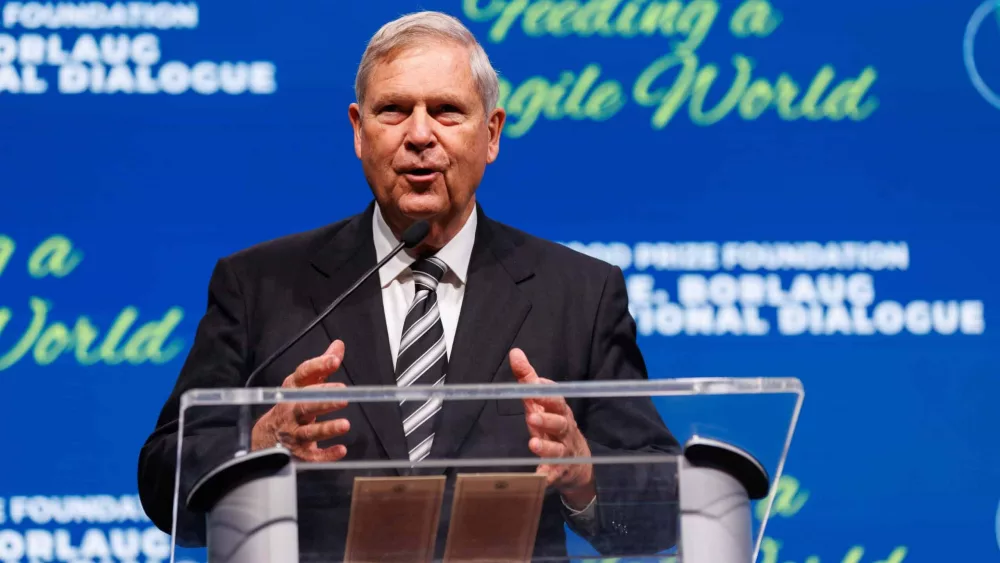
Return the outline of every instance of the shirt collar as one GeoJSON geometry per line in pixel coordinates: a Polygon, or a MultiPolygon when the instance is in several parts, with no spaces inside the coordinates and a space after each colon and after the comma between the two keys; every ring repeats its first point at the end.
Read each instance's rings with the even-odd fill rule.
{"type": "MultiPolygon", "coordinates": [[[[468,268],[474,244],[478,218],[475,203],[472,212],[460,231],[441,249],[434,255],[448,266],[449,271],[445,278],[453,277],[460,284],[466,283],[468,268]]],[[[399,242],[386,222],[377,203],[373,215],[373,235],[377,262],[388,255],[399,242]]],[[[408,271],[409,267],[416,259],[407,252],[403,251],[398,253],[379,270],[380,286],[385,287],[402,274],[408,271]]]]}

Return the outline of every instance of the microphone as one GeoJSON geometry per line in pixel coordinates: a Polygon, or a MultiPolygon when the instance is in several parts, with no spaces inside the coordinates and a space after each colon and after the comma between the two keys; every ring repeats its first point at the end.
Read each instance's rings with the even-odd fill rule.
{"type": "MultiPolygon", "coordinates": [[[[384,257],[380,261],[367,271],[352,285],[339,296],[307,326],[261,363],[250,375],[243,386],[249,388],[256,377],[330,314],[341,302],[349,296],[373,274],[403,249],[411,249],[420,244],[430,231],[430,224],[425,220],[421,220],[414,223],[404,231],[401,241],[384,257]]],[[[249,406],[245,405],[240,408],[240,451],[249,452],[251,444],[250,417],[249,406]]]]}

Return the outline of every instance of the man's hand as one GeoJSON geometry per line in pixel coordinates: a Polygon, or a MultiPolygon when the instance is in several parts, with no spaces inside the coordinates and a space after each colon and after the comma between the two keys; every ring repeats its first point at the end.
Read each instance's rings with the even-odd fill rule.
{"type": "MultiPolygon", "coordinates": [[[[538,456],[547,458],[570,457],[588,458],[592,455],[585,438],[579,430],[572,411],[562,397],[524,398],[526,419],[530,434],[529,448],[538,456]]],[[[574,463],[566,465],[540,464],[535,472],[547,475],[547,484],[559,490],[567,504],[578,510],[586,507],[596,495],[592,465],[588,463],[574,463]]],[[[514,376],[520,384],[555,384],[551,380],[539,377],[523,352],[515,347],[509,354],[509,360],[514,376]]]]}
{"type": "MultiPolygon", "coordinates": [[[[252,449],[257,450],[275,446],[279,442],[286,446],[296,457],[306,461],[336,461],[346,456],[346,446],[338,445],[324,449],[317,446],[316,442],[344,435],[351,427],[347,418],[316,422],[317,416],[345,408],[346,402],[310,403],[279,403],[261,417],[252,429],[252,449]]],[[[342,341],[336,339],[323,355],[305,361],[283,381],[282,388],[330,388],[345,387],[340,383],[325,383],[326,379],[338,370],[344,357],[345,349],[342,341]]]]}

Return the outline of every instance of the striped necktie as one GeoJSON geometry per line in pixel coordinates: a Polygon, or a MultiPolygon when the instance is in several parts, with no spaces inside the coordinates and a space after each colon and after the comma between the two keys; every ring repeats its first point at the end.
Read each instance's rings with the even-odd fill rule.
{"type": "MultiPolygon", "coordinates": [[[[444,330],[441,322],[436,292],[437,285],[447,270],[447,266],[437,257],[416,260],[411,266],[415,287],[414,298],[405,318],[398,350],[395,373],[398,386],[404,387],[415,384],[428,385],[442,385],[445,379],[448,361],[444,330]]],[[[418,399],[401,401],[403,425],[410,460],[415,462],[427,458],[433,441],[435,416],[441,408],[441,399],[433,399],[424,401],[418,399]]]]}

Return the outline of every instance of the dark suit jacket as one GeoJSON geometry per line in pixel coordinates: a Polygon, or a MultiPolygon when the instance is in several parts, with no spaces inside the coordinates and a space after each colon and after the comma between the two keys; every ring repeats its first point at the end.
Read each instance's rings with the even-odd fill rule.
{"type": "MultiPolygon", "coordinates": [[[[462,309],[449,362],[448,383],[514,382],[506,355],[513,346],[522,348],[540,376],[559,381],[647,379],[646,369],[635,339],[622,272],[618,268],[488,219],[480,209],[462,309]]],[[[210,281],[207,308],[182,371],[138,460],[138,484],[142,504],[156,526],[170,533],[180,397],[188,389],[243,386],[249,373],[377,261],[372,238],[373,203],[362,213],[329,226],[263,243],[218,261],[210,281]]],[[[594,465],[598,489],[597,534],[584,536],[602,553],[651,553],[672,547],[677,533],[675,467],[660,464],[594,465]]],[[[344,366],[328,380],[350,385],[395,385],[378,278],[375,274],[318,326],[257,377],[256,385],[277,387],[304,360],[321,354],[335,337],[346,342],[344,366]]],[[[431,458],[532,457],[521,401],[456,401],[446,402],[439,416],[431,458]]],[[[568,399],[594,454],[676,453],[679,447],[648,398],[568,399]]],[[[299,473],[300,543],[304,561],[311,555],[339,557],[343,553],[351,478],[360,473],[313,471],[299,473]]],[[[349,418],[353,426],[346,436],[330,442],[346,444],[348,459],[406,459],[399,408],[393,403],[357,403],[332,416],[349,418]]],[[[182,496],[200,475],[235,452],[235,409],[221,408],[186,412],[182,496]]],[[[564,523],[572,525],[555,491],[546,496],[535,548],[535,556],[566,556],[564,523]]],[[[201,545],[204,533],[203,519],[182,509],[176,534],[180,545],[201,545]]],[[[440,529],[443,538],[448,526],[448,506],[446,501],[440,529]]],[[[534,467],[481,469],[533,471],[534,467]]],[[[396,474],[391,470],[363,474],[396,474]]]]}

